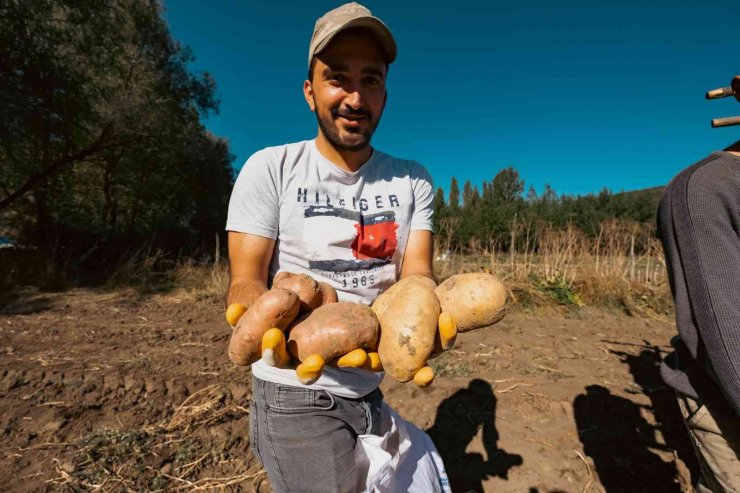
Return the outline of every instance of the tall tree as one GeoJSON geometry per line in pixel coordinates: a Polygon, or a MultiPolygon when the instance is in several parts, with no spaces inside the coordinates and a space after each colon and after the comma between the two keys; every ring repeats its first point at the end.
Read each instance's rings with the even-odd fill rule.
{"type": "Polygon", "coordinates": [[[116,251],[110,245],[104,249],[99,243],[117,238],[123,247],[137,244],[134,238],[156,237],[175,246],[198,241],[197,235],[210,235],[222,227],[231,176],[231,157],[225,142],[207,133],[199,119],[218,110],[214,80],[207,73],[195,74],[188,69],[193,54],[171,37],[157,0],[40,0],[36,1],[8,0],[0,8],[0,104],[4,116],[0,120],[0,215],[27,241],[54,255],[74,256],[82,251],[116,251]]]}
{"type": "Polygon", "coordinates": [[[524,181],[520,179],[519,173],[511,166],[500,171],[494,178],[492,184],[494,200],[507,203],[512,203],[518,199],[524,190],[524,181]]]}
{"type": "Polygon", "coordinates": [[[459,196],[460,194],[457,180],[454,176],[451,181],[449,197],[449,205],[453,210],[457,210],[459,207],[459,196]]]}

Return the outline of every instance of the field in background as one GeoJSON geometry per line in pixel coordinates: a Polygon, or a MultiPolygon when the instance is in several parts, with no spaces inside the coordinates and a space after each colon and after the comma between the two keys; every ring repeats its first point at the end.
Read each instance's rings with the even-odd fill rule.
{"type": "MultiPolygon", "coordinates": [[[[665,268],[657,241],[636,248],[638,233],[617,229],[605,229],[599,239],[590,239],[576,231],[536,231],[537,241],[513,242],[531,246],[504,252],[492,246],[475,246],[464,254],[445,250],[443,241],[435,254],[435,268],[440,281],[456,272],[484,271],[497,273],[511,289],[512,311],[494,328],[461,334],[456,347],[431,362],[439,378],[425,391],[386,379],[382,386],[387,401],[403,416],[428,432],[442,453],[455,491],[527,492],[531,493],[648,491],[687,492],[697,477],[695,461],[671,390],[659,378],[659,364],[675,331],[665,268]]],[[[0,297],[0,333],[4,341],[0,366],[0,428],[5,441],[0,460],[0,490],[9,491],[272,491],[251,451],[247,434],[251,391],[249,370],[232,366],[225,354],[230,331],[223,318],[223,297],[229,277],[225,259],[171,261],[152,251],[125,260],[104,287],[53,293],[24,289],[0,297]]]]}
{"type": "MultiPolygon", "coordinates": [[[[662,247],[649,226],[630,222],[610,220],[602,223],[598,236],[592,238],[572,227],[560,231],[544,225],[513,221],[510,226],[510,244],[515,247],[504,251],[495,244],[483,245],[473,241],[464,252],[450,248],[449,230],[444,228],[438,235],[435,245],[434,262],[435,274],[439,282],[456,273],[471,272],[486,272],[496,274],[510,289],[512,309],[531,314],[561,313],[584,307],[599,308],[621,313],[651,317],[666,321],[672,320],[672,302],[662,247]]],[[[199,261],[191,259],[173,260],[158,251],[142,251],[125,259],[108,280],[105,289],[133,287],[142,293],[155,293],[176,289],[193,299],[222,302],[228,283],[228,263],[217,250],[214,256],[199,261]]]]}
{"type": "Polygon", "coordinates": [[[515,220],[510,225],[509,249],[505,252],[494,243],[485,246],[474,242],[464,253],[449,249],[451,231],[443,229],[436,245],[435,260],[435,272],[440,280],[459,272],[485,271],[498,275],[510,288],[515,309],[529,311],[555,306],[566,307],[580,307],[587,306],[623,311],[628,314],[663,318],[672,314],[672,299],[661,245],[648,226],[637,223],[613,220],[602,222],[597,237],[590,237],[572,227],[562,230],[553,229],[541,223],[535,224],[515,220]]]}

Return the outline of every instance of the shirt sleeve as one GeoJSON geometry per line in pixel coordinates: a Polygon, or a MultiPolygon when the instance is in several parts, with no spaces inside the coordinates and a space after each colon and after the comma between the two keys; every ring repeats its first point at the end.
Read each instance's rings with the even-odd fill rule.
{"type": "Polygon", "coordinates": [[[266,149],[254,154],[247,160],[239,174],[232,191],[229,204],[226,230],[252,234],[272,239],[277,239],[279,228],[279,190],[277,162],[270,158],[270,154],[266,149]]]}
{"type": "Polygon", "coordinates": [[[412,216],[410,226],[410,230],[426,230],[433,231],[434,197],[434,188],[431,176],[423,166],[414,162],[412,165],[410,174],[414,199],[412,216]]]}

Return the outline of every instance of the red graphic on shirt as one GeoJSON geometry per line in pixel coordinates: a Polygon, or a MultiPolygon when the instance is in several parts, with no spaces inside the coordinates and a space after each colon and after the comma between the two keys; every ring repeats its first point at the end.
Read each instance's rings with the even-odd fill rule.
{"type": "Polygon", "coordinates": [[[354,226],[356,231],[356,235],[351,245],[354,257],[360,260],[365,260],[373,258],[378,259],[390,259],[393,255],[397,247],[397,241],[396,232],[398,225],[392,219],[369,223],[356,223],[354,226]]]}
{"type": "MultiPolygon", "coordinates": [[[[352,221],[339,226],[342,221],[335,224],[323,224],[322,229],[313,232],[322,235],[313,243],[316,253],[315,258],[309,259],[309,268],[334,272],[349,272],[366,270],[385,265],[390,264],[398,245],[397,234],[398,225],[395,220],[395,211],[388,211],[367,215],[359,211],[325,205],[327,206],[309,206],[304,211],[304,217],[307,221],[319,217],[330,217],[352,221]],[[350,244],[352,257],[348,259],[347,242],[351,229],[347,230],[346,226],[354,227],[354,233],[350,244]],[[329,248],[326,252],[321,251],[324,245],[329,248]],[[325,258],[337,255],[341,258],[325,258]]],[[[311,230],[305,228],[304,233],[311,230]]]]}

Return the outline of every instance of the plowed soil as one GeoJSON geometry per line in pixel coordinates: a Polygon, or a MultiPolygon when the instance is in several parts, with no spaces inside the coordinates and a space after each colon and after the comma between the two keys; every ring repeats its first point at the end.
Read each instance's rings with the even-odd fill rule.
{"type": "MultiPolygon", "coordinates": [[[[191,491],[195,490],[270,491],[269,482],[250,451],[248,435],[249,370],[231,365],[226,354],[230,329],[223,318],[221,305],[185,295],[142,295],[132,290],[109,292],[79,290],[58,294],[20,293],[0,299],[0,491],[191,491]]],[[[455,491],[518,492],[689,492],[695,464],[672,391],[661,382],[657,368],[675,328],[669,320],[635,318],[584,309],[545,317],[514,313],[492,328],[461,334],[455,348],[433,361],[439,376],[431,387],[423,390],[386,379],[382,386],[386,399],[402,416],[429,432],[442,453],[455,491]]]]}

